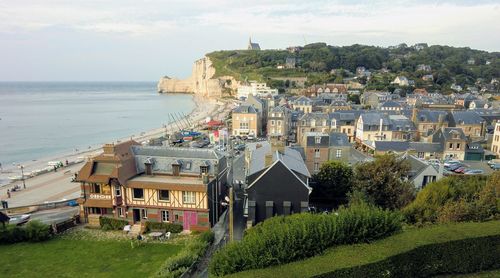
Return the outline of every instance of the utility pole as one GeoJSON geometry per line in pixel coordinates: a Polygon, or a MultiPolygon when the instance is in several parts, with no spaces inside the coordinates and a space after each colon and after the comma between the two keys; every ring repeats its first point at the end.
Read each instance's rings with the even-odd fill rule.
{"type": "Polygon", "coordinates": [[[230,242],[233,242],[234,238],[234,225],[233,206],[233,187],[232,185],[229,189],[230,196],[229,207],[229,232],[230,242]]]}
{"type": "Polygon", "coordinates": [[[21,170],[22,174],[23,188],[26,189],[26,187],[24,175],[23,168],[25,167],[22,165],[20,165],[21,170]]]}

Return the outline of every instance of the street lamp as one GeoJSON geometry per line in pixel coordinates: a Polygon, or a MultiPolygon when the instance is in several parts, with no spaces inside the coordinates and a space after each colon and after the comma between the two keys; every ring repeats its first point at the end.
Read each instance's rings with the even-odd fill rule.
{"type": "Polygon", "coordinates": [[[22,177],[23,184],[23,188],[26,189],[25,179],[24,176],[24,171],[23,173],[24,166],[20,164],[19,167],[21,169],[22,177]]]}

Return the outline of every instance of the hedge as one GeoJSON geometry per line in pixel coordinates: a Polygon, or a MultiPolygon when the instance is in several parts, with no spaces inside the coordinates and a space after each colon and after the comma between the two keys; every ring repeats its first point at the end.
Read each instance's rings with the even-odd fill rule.
{"type": "Polygon", "coordinates": [[[179,253],[175,256],[168,258],[158,272],[156,276],[161,277],[175,278],[179,277],[187,271],[197,260],[203,256],[207,249],[212,243],[214,239],[214,235],[212,231],[208,231],[202,233],[195,239],[189,242],[186,247],[179,253]]]}
{"type": "Polygon", "coordinates": [[[311,214],[307,213],[275,217],[269,219],[248,230],[242,241],[229,244],[214,254],[210,264],[210,273],[216,276],[221,276],[245,270],[254,269],[283,264],[314,256],[335,245],[363,242],[368,242],[394,234],[402,228],[402,216],[397,212],[393,212],[363,205],[346,208],[341,208],[334,214],[311,214]]]}
{"type": "Polygon", "coordinates": [[[123,230],[124,226],[128,225],[129,224],[128,221],[124,220],[106,217],[101,216],[99,219],[100,225],[101,228],[105,230],[123,230]]]}
{"type": "Polygon", "coordinates": [[[145,224],[145,230],[146,232],[154,230],[164,230],[167,232],[175,233],[179,233],[183,231],[183,227],[181,224],[171,223],[155,222],[147,221],[145,224]]]}
{"type": "Polygon", "coordinates": [[[9,244],[28,241],[33,242],[38,242],[48,240],[52,234],[51,227],[36,220],[28,222],[25,226],[8,225],[4,227],[0,225],[0,244],[9,244]]]}
{"type": "Polygon", "coordinates": [[[363,265],[350,268],[346,268],[315,276],[313,276],[318,278],[341,277],[427,277],[437,275],[448,274],[469,273],[500,268],[500,235],[493,235],[484,237],[470,238],[442,243],[424,245],[404,253],[399,254],[378,262],[363,265]]]}

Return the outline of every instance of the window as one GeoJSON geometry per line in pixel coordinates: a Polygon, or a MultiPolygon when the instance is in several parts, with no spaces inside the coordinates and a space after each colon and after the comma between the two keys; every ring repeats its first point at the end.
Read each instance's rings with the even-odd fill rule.
{"type": "Polygon", "coordinates": [[[277,122],[277,126],[281,126],[281,120],[278,120],[277,122]]]}
{"type": "Polygon", "coordinates": [[[169,222],[170,220],[169,215],[169,211],[167,211],[163,210],[162,212],[161,210],[161,221],[164,222],[169,222]]]}
{"type": "Polygon", "coordinates": [[[101,188],[100,184],[94,183],[92,183],[91,186],[91,193],[101,193],[101,188]]]}
{"type": "Polygon", "coordinates": [[[453,149],[453,143],[449,143],[449,149],[453,149]]]}
{"type": "Polygon", "coordinates": [[[315,172],[319,171],[319,163],[314,163],[314,170],[315,172]]]}
{"type": "Polygon", "coordinates": [[[174,176],[178,176],[180,175],[180,171],[181,165],[177,164],[172,164],[173,177],[174,176]]]}
{"type": "Polygon", "coordinates": [[[185,191],[184,190],[182,194],[183,196],[183,203],[188,204],[194,204],[195,202],[195,192],[185,191]]]}
{"type": "Polygon", "coordinates": [[[147,213],[147,209],[141,209],[142,214],[142,218],[145,219],[149,218],[148,217],[147,213]]]}
{"type": "Polygon", "coordinates": [[[240,122],[240,129],[249,129],[249,123],[247,122],[240,122]]]}
{"type": "Polygon", "coordinates": [[[140,188],[133,188],[133,199],[144,199],[144,190],[140,188]]]}
{"type": "Polygon", "coordinates": [[[123,217],[124,216],[123,209],[124,208],[118,207],[117,209],[118,215],[119,217],[123,217]]]}
{"type": "Polygon", "coordinates": [[[116,185],[114,186],[115,190],[115,196],[121,196],[121,189],[120,185],[116,185]]]}
{"type": "Polygon", "coordinates": [[[158,190],[158,199],[161,201],[169,201],[169,190],[158,190]]]}
{"type": "Polygon", "coordinates": [[[200,166],[200,173],[203,174],[208,174],[208,166],[200,166]]]}
{"type": "Polygon", "coordinates": [[[274,126],[275,125],[275,121],[273,120],[271,120],[271,126],[274,126]]]}
{"type": "Polygon", "coordinates": [[[316,144],[320,144],[321,142],[321,137],[315,137],[315,142],[316,144]]]}
{"type": "Polygon", "coordinates": [[[423,152],[418,152],[418,158],[424,158],[425,153],[423,152]]]}
{"type": "Polygon", "coordinates": [[[342,150],[341,149],[337,149],[336,152],[336,158],[341,158],[342,156],[342,150]]]}
{"type": "Polygon", "coordinates": [[[95,207],[90,207],[89,209],[88,207],[89,213],[90,214],[101,214],[101,208],[95,207]]]}
{"type": "Polygon", "coordinates": [[[320,150],[318,149],[316,149],[314,150],[315,154],[315,158],[319,158],[320,156],[320,150]]]}
{"type": "Polygon", "coordinates": [[[457,149],[460,149],[460,143],[457,143],[456,146],[457,149]]]}

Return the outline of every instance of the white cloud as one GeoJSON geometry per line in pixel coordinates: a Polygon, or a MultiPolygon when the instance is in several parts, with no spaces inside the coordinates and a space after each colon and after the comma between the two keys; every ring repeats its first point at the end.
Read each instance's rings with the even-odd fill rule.
{"type": "Polygon", "coordinates": [[[241,2],[219,0],[215,1],[157,1],[153,0],[139,1],[87,1],[83,2],[48,0],[42,2],[36,1],[12,1],[0,3],[0,33],[33,32],[54,26],[99,33],[116,33],[121,35],[144,36],[156,35],[169,31],[195,29],[200,26],[221,30],[237,31],[256,35],[263,34],[279,34],[315,36],[351,36],[354,44],[357,38],[373,38],[379,40],[384,36],[396,38],[407,41],[415,40],[420,41],[437,40],[455,34],[458,38],[477,37],[478,33],[496,41],[497,50],[500,43],[500,38],[490,35],[500,33],[500,4],[488,1],[475,4],[464,0],[459,4],[448,2],[441,4],[418,1],[357,1],[353,4],[348,1],[264,1],[241,2]]]}

